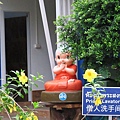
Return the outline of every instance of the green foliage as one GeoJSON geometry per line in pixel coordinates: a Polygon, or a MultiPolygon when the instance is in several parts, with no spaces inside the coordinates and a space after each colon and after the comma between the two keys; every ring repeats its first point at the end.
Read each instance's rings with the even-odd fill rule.
{"type": "MultiPolygon", "coordinates": [[[[27,94],[28,93],[28,89],[32,89],[30,85],[28,84],[31,84],[37,86],[36,81],[40,81],[41,82],[43,78],[43,76],[38,73],[37,76],[30,74],[30,77],[32,78],[29,78],[25,75],[24,70],[19,71],[15,70],[17,71],[11,71],[13,74],[13,76],[7,75],[7,83],[2,86],[0,90],[0,112],[6,112],[8,116],[8,119],[12,120],[12,118],[16,119],[17,120],[38,120],[38,117],[28,108],[27,107],[28,111],[24,111],[24,109],[20,106],[19,105],[15,100],[16,97],[19,96],[23,98],[24,98],[24,94],[27,94]],[[16,112],[16,115],[13,117],[11,117],[11,113],[14,113],[12,112],[16,112]],[[21,92],[22,91],[24,92],[21,92]]],[[[35,102],[35,103],[33,102],[34,109],[39,107],[39,102],[35,102]]],[[[0,119],[2,119],[1,117],[0,119]]]]}
{"type": "Polygon", "coordinates": [[[35,109],[40,107],[39,104],[39,102],[32,102],[33,106],[35,109]]]}
{"type": "MultiPolygon", "coordinates": [[[[103,68],[107,73],[112,71],[113,70],[117,70],[117,74],[118,73],[120,72],[120,59],[119,57],[120,47],[120,1],[118,0],[76,0],[73,4],[73,12],[70,16],[66,16],[60,17],[54,22],[58,27],[57,31],[55,31],[59,33],[59,42],[63,42],[65,47],[65,49],[71,48],[70,50],[74,58],[76,55],[78,59],[84,59],[84,68],[92,68],[97,70],[98,71],[103,68]]],[[[116,79],[116,80],[120,80],[120,76],[119,74],[112,77],[116,79]],[[115,77],[117,76],[118,78],[115,77]]],[[[106,76],[107,77],[111,77],[108,75],[112,75],[111,73],[106,76]]]]}

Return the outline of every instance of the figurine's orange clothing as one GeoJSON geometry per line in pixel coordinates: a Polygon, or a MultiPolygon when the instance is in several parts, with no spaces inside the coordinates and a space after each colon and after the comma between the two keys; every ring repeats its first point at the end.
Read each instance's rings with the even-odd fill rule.
{"type": "MultiPolygon", "coordinates": [[[[69,74],[65,71],[61,71],[61,73],[57,74],[56,75],[54,80],[66,79],[70,80],[68,79],[76,79],[76,74],[75,75],[71,75],[69,74]]],[[[67,67],[70,68],[74,70],[75,72],[75,74],[77,70],[77,66],[73,64],[67,67]]]]}
{"type": "MultiPolygon", "coordinates": [[[[54,80],[46,82],[45,85],[45,90],[48,91],[70,91],[73,90],[71,91],[75,90],[73,91],[80,90],[82,89],[82,84],[81,80],[77,80],[76,77],[76,75],[71,75],[65,71],[60,71],[62,72],[56,75],[54,80]],[[73,79],[73,81],[68,81],[72,79],[73,79]]],[[[76,74],[77,68],[77,66],[73,64],[67,67],[70,68],[74,70],[76,74]]]]}

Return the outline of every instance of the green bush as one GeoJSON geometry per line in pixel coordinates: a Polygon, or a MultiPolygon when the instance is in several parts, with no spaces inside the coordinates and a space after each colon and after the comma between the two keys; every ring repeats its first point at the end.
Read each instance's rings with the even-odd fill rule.
{"type": "Polygon", "coordinates": [[[74,9],[73,10],[73,14],[69,15],[71,16],[67,16],[59,17],[55,22],[55,23],[58,27],[57,31],[59,34],[59,42],[63,42],[65,47],[65,49],[71,48],[70,50],[74,58],[76,55],[79,60],[84,58],[84,68],[91,68],[96,69],[99,73],[103,72],[107,79],[108,78],[112,75],[114,79],[119,80],[120,76],[118,73],[120,72],[119,67],[120,69],[120,59],[119,55],[120,49],[120,1],[118,0],[74,0],[76,1],[72,4],[74,9]],[[118,70],[115,73],[114,70],[118,70]]]}

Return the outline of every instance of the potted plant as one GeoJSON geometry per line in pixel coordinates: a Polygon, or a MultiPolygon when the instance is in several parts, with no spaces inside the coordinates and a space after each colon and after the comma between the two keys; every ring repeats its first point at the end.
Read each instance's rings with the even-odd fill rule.
{"type": "Polygon", "coordinates": [[[64,43],[64,50],[70,48],[70,52],[72,53],[73,57],[77,57],[79,61],[80,60],[84,59],[83,66],[84,69],[91,68],[95,69],[98,72],[102,74],[105,78],[109,78],[113,79],[118,82],[120,82],[120,53],[119,55],[120,49],[120,1],[118,0],[75,0],[73,4],[73,12],[71,15],[67,16],[58,17],[58,18],[55,22],[55,23],[58,27],[58,29],[56,30],[59,34],[59,38],[60,42],[64,43]]]}

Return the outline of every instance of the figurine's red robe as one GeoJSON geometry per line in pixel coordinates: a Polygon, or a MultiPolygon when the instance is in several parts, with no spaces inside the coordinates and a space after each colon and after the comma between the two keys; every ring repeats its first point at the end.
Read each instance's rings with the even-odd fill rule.
{"type": "MultiPolygon", "coordinates": [[[[64,71],[60,72],[62,73],[56,74],[56,75],[54,80],[49,81],[45,83],[45,90],[48,91],[75,91],[83,89],[82,88],[82,83],[80,79],[79,81],[76,77],[76,75],[71,75],[64,71]]],[[[73,69],[74,69],[74,70],[76,74],[77,68],[77,66],[73,64],[67,67],[73,69]]]]}

